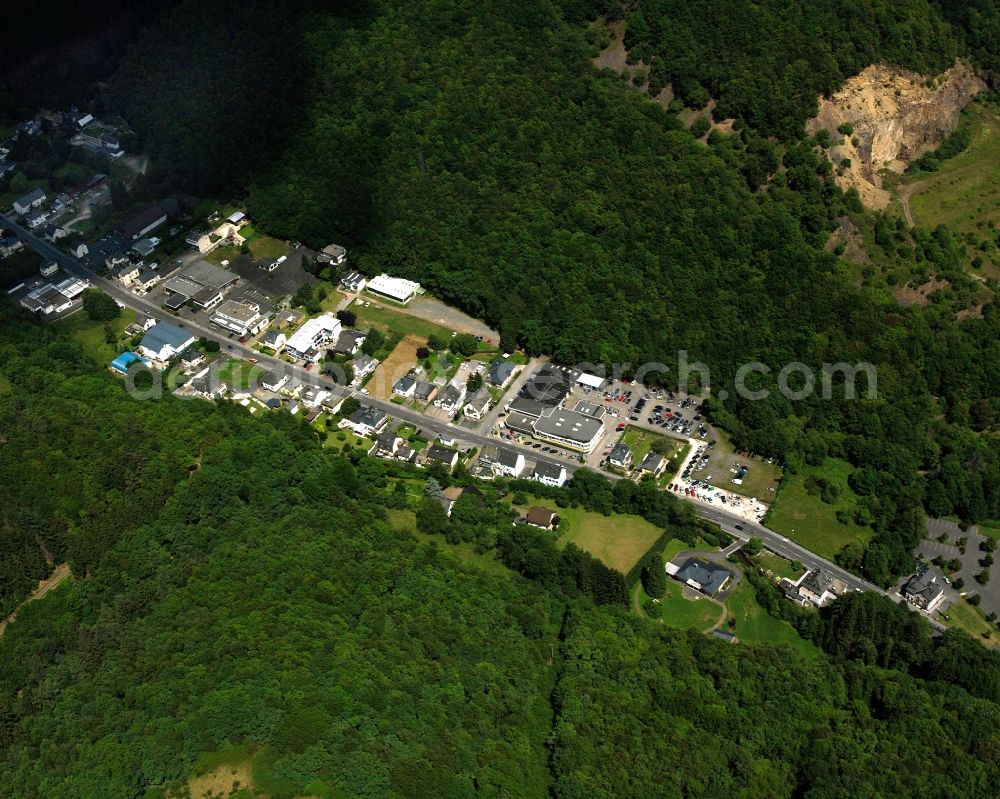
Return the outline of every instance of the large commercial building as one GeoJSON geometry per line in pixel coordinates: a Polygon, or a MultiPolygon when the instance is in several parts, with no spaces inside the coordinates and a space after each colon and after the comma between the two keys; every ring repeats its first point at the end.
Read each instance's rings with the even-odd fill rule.
{"type": "Polygon", "coordinates": [[[566,448],[585,453],[591,453],[597,445],[603,433],[603,423],[592,416],[557,407],[545,411],[534,421],[533,430],[535,438],[553,443],[566,448]]]}
{"type": "MultiPolygon", "coordinates": [[[[60,313],[72,307],[73,302],[89,286],[89,282],[72,277],[66,277],[60,281],[53,280],[41,284],[32,289],[20,300],[20,305],[30,311],[45,314],[60,313]]],[[[56,273],[55,278],[59,275],[65,273],[56,273]]]]}
{"type": "Polygon", "coordinates": [[[169,293],[165,306],[172,308],[181,306],[189,301],[202,308],[208,310],[213,308],[222,302],[225,291],[239,280],[238,275],[225,269],[216,267],[200,259],[187,267],[179,274],[166,281],[163,286],[169,293]]]}
{"type": "Polygon", "coordinates": [[[285,343],[285,352],[294,358],[309,362],[318,362],[323,347],[337,340],[341,330],[341,323],[332,313],[326,313],[318,317],[306,321],[285,343]]]}
{"type": "Polygon", "coordinates": [[[254,335],[263,328],[267,320],[260,312],[260,307],[253,303],[245,301],[229,300],[219,306],[210,320],[213,324],[241,336],[254,335]]]}
{"type": "Polygon", "coordinates": [[[394,278],[384,273],[370,280],[367,285],[367,291],[386,297],[402,304],[406,304],[410,302],[420,288],[420,284],[415,282],[400,278],[394,278]]]}
{"type": "Polygon", "coordinates": [[[138,348],[140,354],[155,361],[164,363],[194,344],[196,340],[188,331],[176,325],[166,322],[158,322],[146,332],[138,348]]]}

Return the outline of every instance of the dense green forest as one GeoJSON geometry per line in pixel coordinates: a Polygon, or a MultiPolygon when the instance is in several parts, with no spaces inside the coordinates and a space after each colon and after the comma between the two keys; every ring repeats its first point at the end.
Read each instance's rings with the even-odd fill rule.
{"type": "MultiPolygon", "coordinates": [[[[105,100],[128,115],[158,159],[160,186],[244,191],[257,223],[273,234],[321,245],[336,240],[351,246],[354,263],[369,272],[401,273],[499,328],[505,347],[521,346],[564,362],[664,362],[673,369],[662,381],[675,386],[677,350],[711,367],[713,388],[730,396],[710,402],[713,419],[731,432],[739,446],[776,457],[791,469],[832,455],[856,465],[857,520],[877,532],[869,548],[843,552],[841,562],[880,583],[912,568],[911,550],[923,531],[922,512],[980,520],[1000,517],[1000,456],[994,437],[1000,417],[1000,319],[994,302],[977,317],[958,324],[948,303],[902,308],[883,286],[859,287],[848,266],[823,248],[838,219],[863,214],[857,195],[840,191],[818,146],[798,134],[818,95],[871,61],[886,58],[933,72],[963,54],[991,76],[991,44],[978,33],[1000,19],[993,1],[983,0],[964,10],[922,0],[688,5],[657,1],[618,6],[587,3],[479,4],[464,0],[315,7],[282,27],[283,4],[242,4],[238,32],[200,3],[181,3],[165,25],[147,30],[111,83],[105,100]],[[612,74],[594,72],[591,20],[600,13],[629,16],[630,45],[664,68],[688,103],[699,104],[709,92],[740,120],[731,135],[714,131],[700,144],[677,120],[612,74]],[[853,400],[786,399],[774,391],[777,370],[791,363],[871,362],[878,370],[878,400],[853,400]],[[767,401],[742,401],[730,387],[739,365],[761,360],[774,370],[761,384],[773,393],[767,401]],[[253,46],[256,57],[248,61],[220,41],[253,46]]],[[[957,294],[967,290],[965,243],[945,229],[909,232],[881,219],[875,241],[897,262],[928,274],[954,275],[957,294]]],[[[228,12],[235,3],[215,0],[209,5],[228,12]]]]}
{"type": "MultiPolygon", "coordinates": [[[[425,543],[387,524],[385,508],[394,505],[383,465],[355,451],[323,450],[311,428],[285,413],[256,419],[237,406],[175,399],[139,403],[74,344],[4,307],[0,327],[0,370],[10,386],[0,397],[4,436],[0,477],[22,485],[2,506],[40,504],[28,531],[61,515],[73,518],[64,544],[76,577],[44,600],[25,606],[0,641],[0,797],[165,797],[227,746],[263,752],[259,786],[271,797],[497,796],[836,797],[880,795],[991,797],[1000,776],[1000,660],[960,633],[933,641],[923,620],[875,596],[853,597],[812,618],[810,635],[830,654],[808,661],[790,650],[729,644],[636,618],[624,604],[597,604],[567,583],[482,571],[451,556],[450,546],[484,509],[456,506],[455,528],[425,543]],[[132,513],[90,525],[100,501],[123,507],[133,497],[132,513]],[[39,502],[55,486],[69,495],[61,504],[39,502]]],[[[671,504],[586,478],[557,495],[563,500],[644,512],[682,534],[688,518],[671,504]]],[[[21,528],[17,515],[4,517],[5,535],[21,528]]],[[[530,558],[537,569],[554,554],[537,550],[530,558]]]]}

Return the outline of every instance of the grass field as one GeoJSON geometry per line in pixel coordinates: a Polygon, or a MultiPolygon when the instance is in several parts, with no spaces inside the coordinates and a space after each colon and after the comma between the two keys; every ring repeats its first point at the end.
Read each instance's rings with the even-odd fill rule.
{"type": "Polygon", "coordinates": [[[794,580],[798,579],[805,571],[804,567],[796,568],[791,561],[767,551],[764,551],[756,556],[755,560],[763,567],[768,569],[779,577],[794,580]]]}
{"type": "Polygon", "coordinates": [[[385,307],[377,308],[370,301],[366,306],[362,306],[360,302],[355,302],[350,306],[350,310],[355,313],[358,321],[358,328],[373,327],[387,333],[393,333],[400,336],[413,335],[426,340],[433,335],[449,341],[452,337],[452,331],[440,325],[409,315],[404,312],[385,307]]]}
{"type": "MultiPolygon", "coordinates": [[[[946,224],[963,233],[972,233],[980,238],[996,242],[997,230],[989,227],[990,222],[1000,225],[1000,112],[997,107],[973,103],[966,111],[974,126],[971,142],[966,150],[954,157],[943,162],[937,171],[929,173],[916,173],[906,184],[919,184],[910,198],[910,209],[916,225],[932,229],[940,224],[946,224]]],[[[985,273],[995,277],[1000,276],[1000,255],[995,246],[982,253],[985,273]]]]}
{"type": "Polygon", "coordinates": [[[621,442],[628,446],[632,452],[634,465],[638,466],[650,451],[654,443],[658,440],[667,440],[672,447],[664,452],[665,456],[668,460],[673,457],[674,453],[684,445],[680,440],[671,439],[646,430],[629,425],[623,432],[621,442]]]}
{"type": "Polygon", "coordinates": [[[812,657],[818,655],[819,651],[813,643],[800,637],[793,627],[786,622],[770,615],[757,603],[752,586],[744,581],[726,601],[730,616],[736,620],[735,629],[730,629],[726,624],[722,628],[734,633],[741,642],[774,645],[786,644],[801,654],[812,657]]]}
{"type": "Polygon", "coordinates": [[[963,598],[951,606],[946,613],[942,614],[942,619],[948,624],[962,629],[985,646],[992,649],[1000,645],[1000,640],[997,633],[979,612],[963,598]],[[985,632],[990,632],[991,636],[988,640],[981,635],[985,632]]]}
{"type": "Polygon", "coordinates": [[[244,361],[230,359],[219,370],[219,379],[234,389],[244,391],[265,371],[244,361]]]}
{"type": "Polygon", "coordinates": [[[874,535],[870,528],[858,526],[852,522],[846,525],[839,522],[835,516],[838,509],[849,510],[857,499],[846,481],[854,468],[845,461],[828,458],[821,467],[802,467],[796,475],[786,475],[778,496],[765,519],[766,525],[825,558],[831,559],[845,546],[855,541],[866,542],[874,535]],[[826,479],[839,489],[839,496],[833,504],[824,503],[820,496],[806,492],[806,482],[809,476],[826,479]]]}
{"type": "Polygon", "coordinates": [[[107,366],[122,350],[120,345],[124,340],[124,329],[135,320],[135,312],[130,309],[122,309],[120,317],[108,323],[117,335],[119,344],[107,344],[104,322],[95,322],[81,309],[71,315],[54,323],[56,328],[80,344],[87,356],[102,366],[107,366]]]}
{"type": "Polygon", "coordinates": [[[645,555],[661,535],[661,530],[638,516],[614,514],[607,516],[577,508],[559,508],[554,501],[546,499],[532,499],[527,507],[535,505],[552,509],[561,516],[558,544],[562,546],[573,543],[624,575],[645,555]]]}
{"type": "Polygon", "coordinates": [[[276,259],[291,252],[287,242],[279,240],[262,233],[257,232],[252,225],[248,224],[240,227],[239,234],[245,239],[254,258],[271,258],[276,259]]]}
{"type": "Polygon", "coordinates": [[[709,462],[704,470],[692,472],[692,477],[699,479],[706,479],[711,476],[710,483],[714,486],[768,503],[774,500],[774,493],[766,489],[777,488],[781,473],[780,468],[761,459],[737,455],[728,438],[720,431],[716,431],[717,444],[709,453],[709,462]],[[734,476],[731,472],[734,463],[739,463],[749,468],[749,473],[744,477],[741,486],[731,482],[734,476]]]}
{"type": "Polygon", "coordinates": [[[426,339],[420,338],[414,335],[406,335],[380,364],[365,385],[371,396],[381,399],[386,399],[392,397],[392,389],[395,381],[404,376],[417,361],[416,352],[418,348],[426,343],[426,339]]]}
{"type": "Polygon", "coordinates": [[[717,622],[721,614],[720,607],[706,598],[702,597],[692,600],[684,598],[682,586],[674,582],[668,582],[666,593],[660,600],[661,610],[661,618],[664,624],[679,629],[697,629],[701,631],[707,630],[717,622]]]}

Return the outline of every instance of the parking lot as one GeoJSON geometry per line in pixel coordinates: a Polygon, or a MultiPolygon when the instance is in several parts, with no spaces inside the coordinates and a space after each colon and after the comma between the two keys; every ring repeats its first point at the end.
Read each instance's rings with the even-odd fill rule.
{"type": "Polygon", "coordinates": [[[315,254],[301,247],[290,252],[286,259],[272,271],[267,271],[258,267],[254,258],[249,255],[241,255],[229,262],[225,267],[238,275],[243,283],[273,298],[294,294],[300,286],[305,284],[314,285],[318,282],[316,277],[302,270],[302,257],[304,253],[315,258],[315,254]]]}
{"type": "Polygon", "coordinates": [[[974,579],[983,569],[981,562],[986,554],[979,546],[985,539],[974,524],[964,528],[956,522],[940,519],[927,519],[927,538],[917,547],[917,554],[930,561],[939,556],[946,562],[957,558],[962,564],[960,569],[950,577],[954,579],[960,577],[964,582],[962,593],[980,595],[981,607],[985,613],[995,612],[1000,614],[1000,580],[994,575],[985,587],[974,579]],[[964,555],[957,543],[963,538],[967,538],[964,555]],[[943,536],[945,541],[937,540],[943,536]]]}

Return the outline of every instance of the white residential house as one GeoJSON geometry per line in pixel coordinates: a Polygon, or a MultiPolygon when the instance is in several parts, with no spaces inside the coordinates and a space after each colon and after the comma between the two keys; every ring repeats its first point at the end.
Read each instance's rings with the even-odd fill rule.
{"type": "Polygon", "coordinates": [[[467,403],[464,408],[464,415],[469,418],[476,420],[482,420],[486,415],[490,408],[492,398],[488,392],[484,390],[479,390],[467,403]]]}
{"type": "Polygon", "coordinates": [[[282,331],[275,329],[267,332],[260,341],[260,343],[277,353],[284,349],[287,340],[286,336],[282,331]]]}
{"type": "Polygon", "coordinates": [[[393,387],[393,394],[408,400],[413,397],[416,389],[416,379],[409,375],[407,375],[397,380],[393,387]]]}
{"type": "Polygon", "coordinates": [[[268,391],[276,392],[286,385],[289,379],[288,374],[281,374],[273,372],[265,372],[260,376],[261,386],[268,391]]]}
{"type": "Polygon", "coordinates": [[[25,223],[29,229],[36,229],[42,226],[48,220],[48,216],[45,211],[39,208],[34,208],[25,213],[25,223]]]}
{"type": "Polygon", "coordinates": [[[622,443],[618,443],[614,447],[611,452],[608,459],[609,464],[618,468],[627,469],[631,467],[633,460],[633,454],[630,448],[626,445],[622,443]]]}
{"type": "Polygon", "coordinates": [[[362,291],[367,286],[367,279],[359,271],[354,270],[341,279],[341,286],[350,292],[355,293],[362,291]]]}
{"type": "Polygon", "coordinates": [[[567,471],[562,465],[543,461],[537,461],[530,478],[544,484],[556,487],[560,487],[565,484],[567,477],[567,471]]]}
{"type": "Polygon", "coordinates": [[[930,613],[934,612],[945,599],[943,580],[936,570],[930,567],[925,567],[910,578],[904,587],[903,593],[908,602],[930,613]]]}
{"type": "Polygon", "coordinates": [[[317,261],[321,262],[327,262],[335,266],[342,266],[346,261],[347,251],[343,246],[336,244],[330,244],[323,248],[322,252],[317,257],[317,261]]]}
{"type": "Polygon", "coordinates": [[[448,413],[452,414],[458,411],[464,401],[466,393],[466,389],[464,385],[447,384],[438,394],[433,403],[435,407],[440,408],[448,413]]]}
{"type": "Polygon", "coordinates": [[[495,474],[515,478],[519,477],[523,472],[526,465],[524,455],[520,452],[504,448],[499,448],[495,459],[492,464],[492,469],[495,474]]]}
{"type": "Polygon", "coordinates": [[[54,260],[48,259],[41,264],[39,272],[43,277],[48,277],[59,271],[59,266],[54,260]]]}
{"type": "Polygon", "coordinates": [[[352,385],[359,387],[366,377],[376,370],[379,362],[378,360],[366,354],[363,353],[354,360],[352,367],[354,378],[352,385]]]}
{"type": "Polygon", "coordinates": [[[372,437],[378,434],[388,422],[389,418],[383,411],[373,407],[362,407],[353,414],[340,422],[339,427],[352,429],[355,434],[365,437],[372,437]]]}
{"type": "Polygon", "coordinates": [[[22,215],[26,214],[32,209],[40,207],[47,197],[41,188],[36,188],[14,201],[13,206],[16,213],[22,215]]]}
{"type": "Polygon", "coordinates": [[[458,450],[447,447],[440,444],[434,444],[428,450],[426,456],[426,462],[440,463],[450,470],[457,464],[459,454],[458,450]]]}

